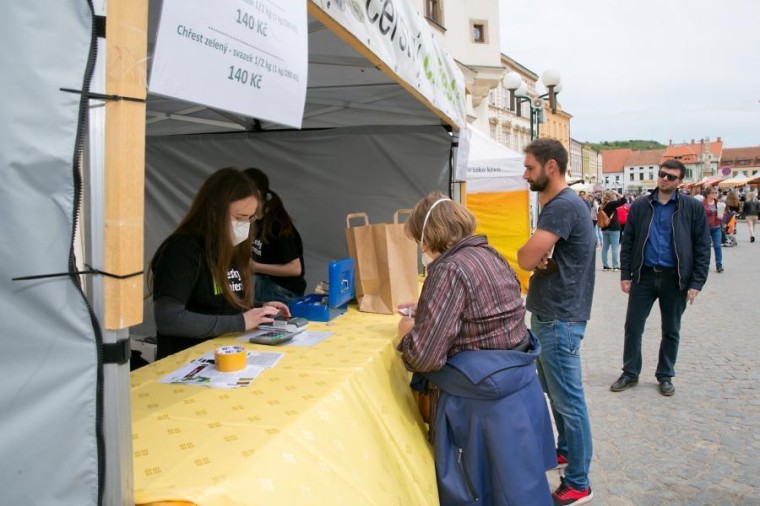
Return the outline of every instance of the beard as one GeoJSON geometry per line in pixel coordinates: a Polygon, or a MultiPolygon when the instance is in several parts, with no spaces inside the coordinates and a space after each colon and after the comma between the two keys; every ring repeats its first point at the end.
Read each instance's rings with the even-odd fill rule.
{"type": "Polygon", "coordinates": [[[528,180],[529,186],[531,191],[540,192],[544,191],[548,185],[549,181],[544,168],[542,167],[541,173],[536,180],[528,180]]]}
{"type": "Polygon", "coordinates": [[[674,193],[674,191],[678,188],[669,188],[665,187],[665,188],[662,187],[667,185],[658,185],[657,190],[658,188],[659,193],[663,194],[664,195],[670,195],[674,193]]]}

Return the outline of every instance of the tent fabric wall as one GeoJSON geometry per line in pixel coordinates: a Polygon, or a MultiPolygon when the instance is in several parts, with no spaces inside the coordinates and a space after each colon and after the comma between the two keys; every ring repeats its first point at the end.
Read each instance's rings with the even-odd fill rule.
{"type": "MultiPolygon", "coordinates": [[[[146,147],[145,262],[147,267],[157,247],[170,234],[189,207],[190,202],[206,177],[219,168],[230,166],[241,168],[258,167],[269,175],[271,189],[280,195],[304,242],[307,291],[311,291],[319,281],[326,279],[328,262],[348,256],[344,233],[346,214],[366,211],[371,222],[390,222],[396,209],[411,207],[429,191],[449,192],[451,136],[442,126],[393,127],[379,126],[293,132],[236,133],[180,136],[148,137],[146,147]]],[[[144,324],[132,329],[132,335],[151,335],[155,331],[150,300],[146,300],[144,324]]]]}
{"type": "Polygon", "coordinates": [[[64,92],[60,88],[82,90],[92,39],[92,10],[86,1],[38,0],[0,3],[0,63],[4,71],[0,83],[3,105],[0,115],[0,238],[0,333],[3,343],[2,360],[3,380],[0,389],[0,454],[3,462],[0,477],[1,503],[10,505],[97,504],[99,489],[99,466],[96,423],[98,375],[97,343],[86,301],[77,286],[66,276],[28,281],[11,281],[13,277],[68,272],[74,219],[75,171],[72,164],[76,150],[78,119],[82,105],[80,95],[64,92]]]}

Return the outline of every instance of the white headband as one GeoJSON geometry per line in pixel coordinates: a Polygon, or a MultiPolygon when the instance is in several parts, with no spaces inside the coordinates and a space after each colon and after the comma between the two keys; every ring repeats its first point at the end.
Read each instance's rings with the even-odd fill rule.
{"type": "Polygon", "coordinates": [[[427,213],[424,220],[421,235],[420,246],[424,245],[424,233],[426,225],[433,209],[441,202],[451,200],[448,198],[441,198],[432,204],[427,213]]]}

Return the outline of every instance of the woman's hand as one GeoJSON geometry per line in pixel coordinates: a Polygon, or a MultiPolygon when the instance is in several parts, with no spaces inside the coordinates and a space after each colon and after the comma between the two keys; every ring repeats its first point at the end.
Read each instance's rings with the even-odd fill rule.
{"type": "Polygon", "coordinates": [[[417,308],[417,303],[409,302],[404,303],[397,305],[397,310],[402,316],[406,316],[414,318],[417,308]]]}
{"type": "Polygon", "coordinates": [[[403,316],[400,320],[398,324],[398,328],[397,337],[401,338],[411,331],[414,327],[415,323],[415,319],[407,316],[403,316]]]}
{"type": "Polygon", "coordinates": [[[278,301],[271,301],[263,303],[263,307],[274,307],[279,311],[281,316],[289,318],[292,316],[287,305],[282,302],[278,301]]]}
{"type": "Polygon", "coordinates": [[[278,312],[278,308],[270,305],[259,308],[255,308],[248,310],[243,313],[245,324],[245,328],[246,330],[257,327],[260,324],[273,322],[273,318],[278,312]]]}

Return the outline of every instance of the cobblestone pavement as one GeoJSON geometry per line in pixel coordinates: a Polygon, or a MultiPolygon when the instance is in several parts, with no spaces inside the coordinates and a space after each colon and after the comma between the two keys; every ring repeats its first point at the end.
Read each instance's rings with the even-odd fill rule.
{"type": "MultiPolygon", "coordinates": [[[[643,369],[638,386],[619,393],[610,392],[609,387],[621,374],[624,324],[627,296],[621,292],[618,273],[601,272],[601,260],[597,259],[597,276],[592,314],[582,348],[582,358],[585,390],[591,418],[594,449],[590,479],[594,495],[593,504],[609,506],[638,505],[760,505],[760,322],[760,242],[750,243],[746,223],[740,222],[737,228],[738,246],[723,249],[724,273],[716,273],[713,257],[707,283],[693,305],[688,306],[683,318],[679,354],[673,383],[677,391],[673,397],[660,396],[654,375],[660,338],[660,315],[656,303],[647,322],[643,339],[643,369]]],[[[558,471],[548,473],[553,487],[559,483],[558,471]]]]}

